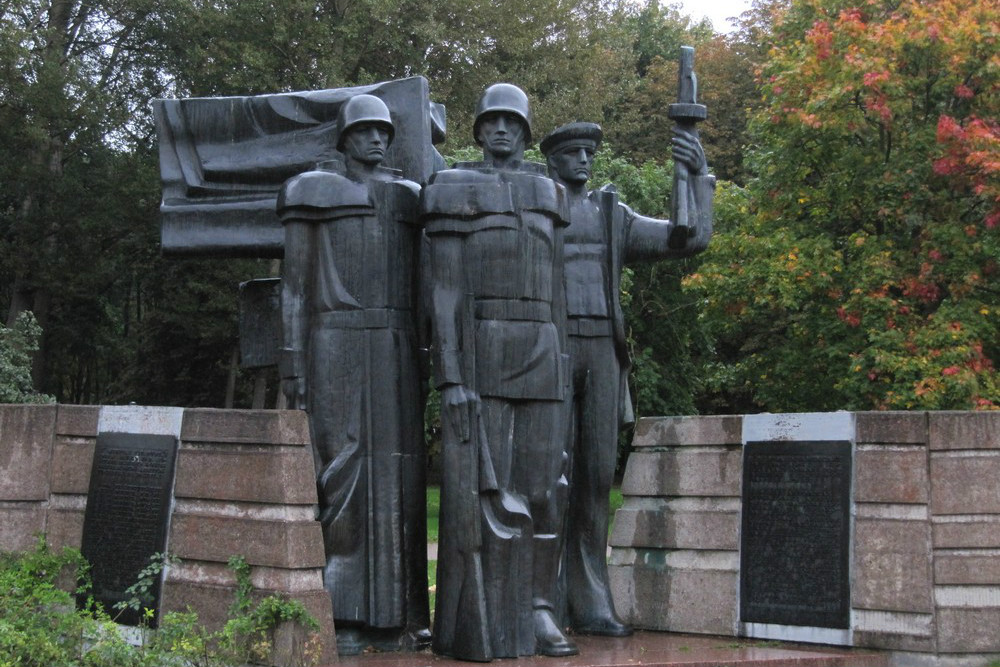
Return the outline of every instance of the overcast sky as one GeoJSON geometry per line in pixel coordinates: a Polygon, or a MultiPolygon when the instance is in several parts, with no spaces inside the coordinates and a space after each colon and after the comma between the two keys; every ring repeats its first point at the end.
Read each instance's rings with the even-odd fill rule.
{"type": "Polygon", "coordinates": [[[696,20],[704,16],[711,20],[714,28],[717,32],[732,32],[733,26],[727,21],[727,17],[737,17],[750,7],[750,0],[670,0],[671,5],[674,1],[682,6],[682,13],[686,13],[696,20]]]}

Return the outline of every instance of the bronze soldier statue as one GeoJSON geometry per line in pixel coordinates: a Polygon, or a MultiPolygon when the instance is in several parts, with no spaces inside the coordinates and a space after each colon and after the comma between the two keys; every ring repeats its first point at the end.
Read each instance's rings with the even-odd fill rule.
{"type": "Polygon", "coordinates": [[[480,661],[538,653],[553,656],[574,655],[578,650],[559,628],[553,604],[561,553],[560,538],[565,498],[564,449],[568,380],[562,335],[564,315],[561,236],[567,213],[564,189],[546,176],[544,165],[522,161],[524,149],[531,141],[531,116],[527,96],[517,86],[496,83],[484,92],[477,109],[473,135],[483,150],[484,161],[460,164],[435,174],[424,190],[421,209],[429,244],[435,382],[442,395],[443,477],[437,604],[433,647],[436,652],[463,659],[480,661]]]}
{"type": "Polygon", "coordinates": [[[615,469],[619,428],[633,419],[626,377],[630,366],[620,299],[620,277],[626,263],[688,256],[705,249],[712,232],[711,208],[714,185],[696,132],[680,124],[674,134],[674,160],[685,173],[682,182],[688,226],[642,216],[620,202],[612,185],[587,193],[594,155],[604,136],[598,124],[578,122],[564,125],[546,136],[541,143],[551,177],[566,187],[570,202],[570,223],[564,238],[568,347],[572,359],[573,395],[570,452],[572,464],[566,543],[566,591],[570,625],[577,633],[624,637],[633,631],[617,617],[610,592],[606,559],[610,489],[615,469]]]}
{"type": "Polygon", "coordinates": [[[282,338],[279,365],[290,407],[307,409],[310,417],[326,555],[324,584],[331,596],[340,654],[356,654],[371,644],[382,650],[420,648],[429,644],[425,496],[425,452],[415,324],[417,261],[421,232],[416,220],[420,186],[380,166],[395,131],[388,107],[377,97],[361,93],[342,104],[338,119],[338,149],[346,156],[343,163],[329,162],[285,182],[276,206],[285,230],[285,256],[281,290],[282,338]]]}

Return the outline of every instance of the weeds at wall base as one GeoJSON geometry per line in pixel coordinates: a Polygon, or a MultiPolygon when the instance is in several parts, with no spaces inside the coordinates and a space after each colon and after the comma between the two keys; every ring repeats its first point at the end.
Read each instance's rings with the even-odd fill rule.
{"type": "MultiPolygon", "coordinates": [[[[321,649],[317,623],[300,602],[272,595],[255,602],[251,599],[250,566],[239,556],[229,561],[237,577],[237,594],[226,625],[214,632],[201,625],[195,611],[163,613],[156,631],[148,627],[154,612],[143,604],[141,613],[148,621],[139,628],[140,645],[129,643],[113,615],[89,598],[88,564],[77,550],[65,548],[57,554],[49,549],[42,535],[33,550],[23,554],[0,554],[0,667],[160,667],[232,667],[249,663],[275,665],[276,649],[281,643],[280,664],[294,667],[317,664],[321,649]],[[67,590],[66,581],[81,582],[74,592],[67,590]],[[77,598],[84,601],[78,608],[77,598]]],[[[126,604],[138,604],[144,578],[158,575],[165,560],[158,554],[129,591],[132,597],[126,604]]]]}

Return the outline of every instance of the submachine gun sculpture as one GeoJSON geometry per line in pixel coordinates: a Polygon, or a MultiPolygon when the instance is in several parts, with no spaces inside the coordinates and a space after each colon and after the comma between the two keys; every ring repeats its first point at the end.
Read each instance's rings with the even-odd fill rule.
{"type": "MultiPolygon", "coordinates": [[[[694,71],[694,48],[689,46],[681,46],[678,74],[678,102],[668,106],[668,117],[680,126],[688,129],[694,137],[698,137],[696,123],[707,119],[707,107],[697,102],[697,77],[694,71]]],[[[688,170],[686,166],[675,162],[673,177],[673,197],[672,216],[675,226],[669,242],[670,247],[675,249],[682,248],[687,244],[689,237],[695,233],[696,229],[690,222],[688,216],[688,170]]]]}

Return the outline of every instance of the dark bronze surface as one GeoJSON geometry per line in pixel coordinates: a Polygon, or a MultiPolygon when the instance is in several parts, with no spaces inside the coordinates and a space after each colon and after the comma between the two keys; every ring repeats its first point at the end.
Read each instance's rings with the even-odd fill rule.
{"type": "Polygon", "coordinates": [[[280,345],[280,278],[251,280],[240,284],[239,325],[240,365],[245,368],[261,368],[277,364],[277,351],[280,345]]]}

